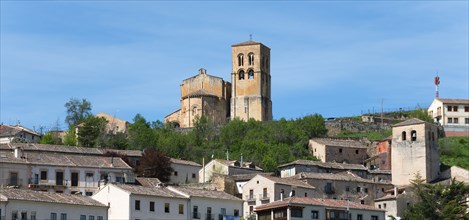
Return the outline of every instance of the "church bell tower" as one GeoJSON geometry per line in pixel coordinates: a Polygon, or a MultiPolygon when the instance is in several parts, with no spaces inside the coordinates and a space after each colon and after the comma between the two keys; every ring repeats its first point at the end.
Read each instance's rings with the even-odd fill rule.
{"type": "Polygon", "coordinates": [[[237,118],[246,121],[252,118],[259,121],[267,121],[272,120],[271,84],[270,65],[270,48],[269,48],[261,43],[250,40],[251,41],[243,42],[238,44],[232,45],[232,70],[231,77],[232,87],[231,110],[231,118],[237,118]]]}

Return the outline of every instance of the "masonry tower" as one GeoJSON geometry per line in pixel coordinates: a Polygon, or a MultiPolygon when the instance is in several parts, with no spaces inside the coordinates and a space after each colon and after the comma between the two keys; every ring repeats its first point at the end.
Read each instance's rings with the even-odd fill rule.
{"type": "Polygon", "coordinates": [[[232,86],[231,109],[231,118],[238,118],[246,121],[251,118],[261,121],[267,121],[272,120],[271,84],[270,65],[270,48],[269,48],[261,43],[250,40],[250,41],[232,45],[232,69],[231,78],[232,86]]]}

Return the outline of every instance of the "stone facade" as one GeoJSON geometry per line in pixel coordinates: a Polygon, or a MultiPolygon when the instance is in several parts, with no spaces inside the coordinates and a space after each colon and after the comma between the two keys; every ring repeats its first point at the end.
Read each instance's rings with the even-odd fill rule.
{"type": "Polygon", "coordinates": [[[394,125],[392,131],[392,148],[391,152],[392,164],[392,183],[395,185],[406,185],[410,184],[410,180],[414,179],[416,174],[419,173],[422,178],[429,182],[438,178],[439,176],[439,158],[438,135],[438,130],[436,125],[422,121],[418,119],[411,119],[394,125]]]}
{"type": "Polygon", "coordinates": [[[319,138],[314,138],[309,141],[309,149],[312,154],[322,162],[334,162],[341,163],[362,164],[368,157],[367,150],[367,146],[358,140],[346,139],[319,138]]]}
{"type": "Polygon", "coordinates": [[[227,122],[231,118],[238,118],[242,120],[247,120],[251,118],[261,121],[265,121],[272,120],[271,86],[270,67],[270,49],[259,42],[249,41],[238,44],[232,45],[232,70],[231,77],[232,83],[225,81],[219,77],[208,75],[205,69],[200,69],[199,74],[184,80],[181,85],[181,108],[168,115],[164,119],[165,123],[171,123],[174,127],[189,128],[194,126],[194,120],[198,117],[205,116],[216,124],[222,124],[227,122]]]}

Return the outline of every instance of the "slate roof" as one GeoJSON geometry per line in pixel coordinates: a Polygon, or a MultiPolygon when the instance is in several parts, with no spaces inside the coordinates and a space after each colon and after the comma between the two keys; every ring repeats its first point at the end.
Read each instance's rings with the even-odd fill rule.
{"type": "Polygon", "coordinates": [[[0,188],[0,201],[16,200],[31,201],[53,203],[66,204],[77,205],[92,206],[107,207],[107,206],[87,196],[78,195],[74,195],[59,193],[46,192],[29,190],[23,189],[12,189],[0,188]]]}
{"type": "Polygon", "coordinates": [[[107,168],[126,169],[131,170],[132,168],[124,162],[121,158],[115,157],[108,157],[88,155],[79,155],[54,153],[36,152],[29,152],[23,153],[23,158],[14,158],[14,152],[0,152],[0,163],[18,163],[40,165],[60,166],[75,167],[86,167],[103,168],[107,168]]]}
{"type": "Polygon", "coordinates": [[[279,165],[278,168],[280,168],[292,165],[299,165],[312,166],[316,166],[324,168],[328,168],[344,170],[366,170],[368,169],[364,166],[360,164],[348,164],[344,163],[324,162],[319,161],[303,160],[297,160],[290,163],[279,165]]]}
{"type": "Polygon", "coordinates": [[[310,140],[323,145],[332,146],[344,147],[355,148],[367,148],[367,146],[357,140],[347,139],[327,138],[314,138],[310,140]]]}
{"type": "Polygon", "coordinates": [[[469,104],[469,99],[457,99],[441,98],[435,98],[438,100],[446,104],[469,104]]]}
{"type": "Polygon", "coordinates": [[[410,119],[409,119],[405,121],[392,125],[392,127],[404,126],[411,125],[419,124],[428,123],[426,122],[416,118],[412,118],[410,119]]]}
{"type": "Polygon", "coordinates": [[[32,134],[37,136],[41,136],[39,134],[27,128],[20,126],[14,126],[4,125],[0,125],[0,137],[9,137],[14,136],[19,133],[22,132],[24,132],[32,134]]]}
{"type": "Polygon", "coordinates": [[[315,189],[315,187],[301,180],[296,179],[292,178],[283,178],[271,176],[262,176],[274,182],[279,184],[295,186],[300,187],[312,189],[315,189]]]}
{"type": "Polygon", "coordinates": [[[174,192],[165,187],[150,187],[134,185],[122,184],[110,184],[127,192],[131,194],[138,195],[156,196],[160,197],[181,198],[186,198],[181,195],[174,192]]]}
{"type": "Polygon", "coordinates": [[[353,174],[347,172],[331,173],[308,173],[302,172],[298,174],[287,178],[302,179],[313,179],[332,180],[341,181],[358,182],[374,184],[375,182],[372,181],[367,179],[362,178],[353,174]]]}
{"type": "Polygon", "coordinates": [[[183,187],[170,187],[173,189],[187,195],[191,197],[199,197],[213,199],[233,200],[236,201],[243,201],[243,200],[239,198],[222,191],[198,189],[183,187]]]}
{"type": "Polygon", "coordinates": [[[348,206],[351,209],[369,210],[376,211],[380,211],[385,212],[385,210],[379,209],[372,206],[364,205],[355,202],[343,200],[325,199],[318,198],[300,197],[291,197],[276,201],[263,205],[257,206],[254,211],[269,210],[275,208],[285,207],[290,206],[307,205],[324,206],[322,207],[341,209],[347,209],[348,206]]]}
{"type": "Polygon", "coordinates": [[[186,160],[183,160],[172,158],[170,159],[171,163],[186,165],[197,166],[197,167],[201,167],[203,166],[195,162],[186,160]]]}

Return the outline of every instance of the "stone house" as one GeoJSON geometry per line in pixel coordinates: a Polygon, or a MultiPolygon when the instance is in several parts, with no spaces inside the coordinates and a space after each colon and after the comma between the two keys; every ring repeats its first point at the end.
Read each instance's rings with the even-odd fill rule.
{"type": "Polygon", "coordinates": [[[17,143],[38,143],[40,140],[41,135],[32,130],[24,127],[20,125],[12,126],[0,124],[0,144],[17,143]]]}
{"type": "Polygon", "coordinates": [[[251,118],[261,121],[265,121],[272,120],[271,86],[270,65],[270,49],[261,43],[253,41],[249,41],[232,45],[232,62],[231,83],[224,80],[220,77],[209,75],[205,69],[201,68],[198,75],[183,80],[180,86],[181,91],[180,108],[165,117],[164,122],[170,123],[175,127],[188,128],[194,126],[194,119],[198,117],[204,116],[211,120],[216,124],[221,124],[226,123],[229,119],[238,118],[243,120],[247,120],[251,118]]]}
{"type": "Polygon", "coordinates": [[[371,180],[359,177],[350,172],[342,172],[340,173],[301,173],[289,178],[293,178],[304,181],[316,188],[316,193],[318,194],[318,198],[337,199],[342,200],[348,200],[362,204],[374,206],[374,199],[379,198],[385,195],[385,191],[393,188],[392,184],[387,181],[375,182],[371,180]]]}
{"type": "Polygon", "coordinates": [[[108,209],[107,205],[94,200],[92,198],[80,195],[71,195],[47,192],[43,192],[21,189],[4,189],[6,188],[0,190],[0,219],[29,219],[33,220],[38,219],[50,219],[50,220],[65,219],[87,220],[88,219],[105,220],[109,219],[107,213],[108,209]]]}
{"type": "Polygon", "coordinates": [[[455,99],[439,98],[435,98],[431,104],[428,109],[428,114],[438,123],[443,126],[446,136],[469,136],[469,99],[455,99]]]}
{"type": "Polygon", "coordinates": [[[239,174],[260,173],[264,171],[252,162],[246,162],[234,160],[214,159],[208,163],[199,170],[199,183],[203,183],[207,182],[211,180],[213,174],[235,175],[239,174]]]}
{"type": "Polygon", "coordinates": [[[368,155],[367,152],[368,146],[358,140],[350,139],[328,138],[314,138],[309,141],[309,149],[313,156],[314,156],[323,162],[333,162],[342,163],[359,164],[363,164],[366,159],[368,159],[368,155]]]}
{"type": "Polygon", "coordinates": [[[412,204],[416,202],[415,198],[412,192],[409,187],[401,187],[403,188],[394,187],[394,188],[386,191],[386,195],[380,198],[375,199],[374,207],[385,211],[387,218],[385,218],[390,220],[389,216],[393,216],[398,220],[402,219],[406,209],[412,204]]]}
{"type": "Polygon", "coordinates": [[[103,112],[101,112],[97,114],[96,113],[95,117],[101,117],[105,119],[106,119],[107,123],[105,128],[105,132],[110,134],[123,133],[127,133],[128,126],[131,124],[129,122],[122,119],[120,119],[116,117],[103,112]]]}
{"type": "Polygon", "coordinates": [[[173,168],[173,171],[170,177],[169,184],[177,184],[198,183],[199,181],[199,170],[203,167],[200,164],[190,161],[171,158],[170,160],[171,164],[171,168],[173,168]]]}
{"type": "Polygon", "coordinates": [[[290,163],[279,165],[278,168],[280,172],[281,177],[287,177],[294,176],[298,174],[303,172],[322,173],[335,173],[340,172],[349,171],[361,177],[366,178],[367,176],[368,169],[364,166],[360,164],[350,164],[344,163],[326,162],[306,160],[297,160],[290,163]]]}
{"type": "Polygon", "coordinates": [[[391,160],[392,138],[392,134],[391,136],[383,140],[377,142],[376,149],[376,154],[373,156],[364,161],[367,167],[371,170],[377,169],[382,170],[391,170],[391,160]]]}
{"type": "Polygon", "coordinates": [[[385,220],[385,212],[374,207],[365,205],[358,203],[342,200],[325,199],[301,197],[292,197],[287,199],[272,202],[256,207],[255,211],[257,215],[257,220],[295,220],[306,219],[337,220],[347,220],[351,219],[356,220],[385,220]]]}
{"type": "Polygon", "coordinates": [[[397,124],[393,125],[392,132],[392,183],[399,186],[410,184],[410,180],[414,179],[417,172],[427,182],[431,182],[439,177],[440,173],[439,149],[438,144],[438,129],[436,125],[413,118],[397,124]]]}
{"type": "Polygon", "coordinates": [[[243,215],[245,218],[254,215],[254,207],[271,202],[294,196],[305,197],[316,197],[319,195],[315,189],[315,187],[309,184],[304,181],[292,178],[281,178],[272,176],[264,175],[257,175],[247,182],[242,188],[242,197],[244,200],[244,213],[243,215]]]}

